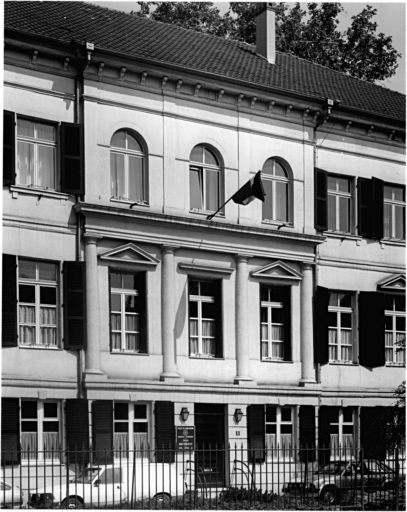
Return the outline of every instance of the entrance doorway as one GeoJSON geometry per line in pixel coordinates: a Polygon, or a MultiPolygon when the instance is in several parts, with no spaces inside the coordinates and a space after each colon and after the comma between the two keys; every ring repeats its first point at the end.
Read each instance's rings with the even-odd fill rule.
{"type": "Polygon", "coordinates": [[[195,404],[194,415],[195,413],[196,441],[196,486],[219,487],[225,486],[225,406],[221,404],[195,404]]]}

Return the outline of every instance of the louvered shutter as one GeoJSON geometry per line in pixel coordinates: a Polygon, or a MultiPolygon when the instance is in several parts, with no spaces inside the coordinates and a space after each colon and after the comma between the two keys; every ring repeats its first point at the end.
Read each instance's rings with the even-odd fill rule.
{"type": "Polygon", "coordinates": [[[291,287],[282,287],[283,297],[283,304],[284,326],[284,361],[292,361],[292,355],[291,324],[291,287]]]}
{"type": "Polygon", "coordinates": [[[17,262],[16,256],[3,254],[2,266],[2,347],[13,347],[17,346],[17,274],[16,270],[17,262]]]}
{"type": "Polygon", "coordinates": [[[386,445],[385,422],[385,412],[386,408],[382,407],[362,407],[361,409],[360,424],[361,445],[364,450],[364,459],[374,459],[385,460],[386,456],[386,445]]]}
{"type": "Polygon", "coordinates": [[[369,367],[377,367],[385,365],[385,325],[384,302],[384,295],[376,292],[360,292],[359,297],[359,364],[369,367]]]}
{"type": "Polygon", "coordinates": [[[299,430],[300,452],[299,451],[300,461],[305,463],[310,462],[314,462],[316,457],[315,448],[315,406],[302,405],[299,409],[299,430]]]}
{"type": "Polygon", "coordinates": [[[328,229],[328,210],[327,206],[328,202],[327,183],[327,178],[328,174],[326,171],[316,168],[315,167],[314,176],[314,183],[315,205],[314,219],[315,225],[315,229],[319,231],[324,231],[328,229]]]}
{"type": "Polygon", "coordinates": [[[85,262],[64,262],[63,269],[64,299],[64,345],[66,349],[82,349],[86,348],[86,273],[85,262]]]}
{"type": "Polygon", "coordinates": [[[14,464],[19,463],[21,456],[19,440],[20,439],[19,416],[19,398],[1,398],[1,464],[14,464]]]}
{"type": "Polygon", "coordinates": [[[364,178],[358,178],[358,234],[363,237],[372,238],[372,218],[373,214],[372,209],[372,180],[364,178]]]}
{"type": "Polygon", "coordinates": [[[107,464],[113,462],[113,401],[109,400],[100,400],[92,403],[92,414],[93,436],[93,448],[94,460],[100,463],[107,464]]]}
{"type": "Polygon", "coordinates": [[[314,300],[314,361],[317,363],[324,364],[328,363],[329,359],[328,330],[328,320],[329,290],[323,287],[317,287],[317,288],[314,300]]]}
{"type": "Polygon", "coordinates": [[[15,185],[15,175],[16,171],[15,166],[15,149],[16,145],[15,112],[4,111],[3,116],[3,185],[15,185]]]}
{"type": "Polygon", "coordinates": [[[265,410],[264,406],[255,404],[247,407],[248,442],[249,456],[249,461],[253,463],[261,463],[265,461],[265,410]]]}
{"type": "Polygon", "coordinates": [[[138,292],[136,299],[136,309],[139,313],[139,338],[140,342],[139,347],[141,353],[148,353],[148,342],[147,319],[147,301],[146,284],[146,280],[147,274],[144,272],[136,275],[136,288],[138,292]]]}
{"type": "Polygon", "coordinates": [[[372,237],[378,239],[383,238],[383,227],[384,205],[384,188],[383,181],[376,178],[372,178],[372,219],[373,223],[372,228],[372,237]]]}
{"type": "Polygon", "coordinates": [[[338,407],[321,406],[319,410],[318,425],[318,437],[319,459],[319,465],[326,464],[330,459],[331,448],[330,443],[330,427],[331,423],[338,423],[339,411],[338,407]]]}
{"type": "Polygon", "coordinates": [[[79,464],[86,465],[89,461],[89,425],[88,400],[84,399],[67,399],[65,405],[66,431],[66,440],[68,452],[69,462],[75,464],[79,464]]]}
{"type": "Polygon", "coordinates": [[[79,195],[84,195],[84,162],[83,139],[83,130],[81,125],[69,123],[61,123],[61,188],[62,192],[79,195]]]}
{"type": "Polygon", "coordinates": [[[216,343],[215,350],[215,356],[219,358],[223,358],[223,325],[222,318],[223,314],[222,303],[222,280],[214,281],[214,288],[215,322],[215,339],[216,343]]]}
{"type": "Polygon", "coordinates": [[[156,458],[157,462],[173,463],[175,459],[175,452],[174,450],[175,446],[174,403],[169,401],[155,401],[155,430],[156,458]]]}

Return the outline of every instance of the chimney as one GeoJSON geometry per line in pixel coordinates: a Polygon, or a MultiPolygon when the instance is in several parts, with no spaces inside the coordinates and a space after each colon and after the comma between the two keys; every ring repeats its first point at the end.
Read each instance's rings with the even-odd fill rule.
{"type": "Polygon", "coordinates": [[[274,64],[275,62],[275,49],[276,45],[275,40],[275,11],[270,3],[264,3],[256,18],[256,52],[267,59],[269,63],[274,64]]]}

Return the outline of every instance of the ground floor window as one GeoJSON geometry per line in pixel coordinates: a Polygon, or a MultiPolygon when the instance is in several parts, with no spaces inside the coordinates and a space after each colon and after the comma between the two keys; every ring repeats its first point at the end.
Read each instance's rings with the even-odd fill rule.
{"type": "Polygon", "coordinates": [[[291,450],[293,443],[293,418],[294,416],[292,407],[270,406],[266,406],[266,424],[265,445],[268,459],[274,458],[289,457],[291,454],[291,450]]]}
{"type": "Polygon", "coordinates": [[[349,407],[338,407],[332,422],[331,420],[329,429],[330,433],[330,438],[331,458],[337,458],[344,457],[348,458],[354,455],[353,450],[355,445],[354,442],[354,409],[349,407]]]}
{"type": "Polygon", "coordinates": [[[22,400],[20,412],[21,416],[21,439],[22,459],[31,459],[46,460],[59,459],[59,454],[61,438],[60,431],[60,403],[42,400],[36,401],[26,400],[22,400]]]}
{"type": "Polygon", "coordinates": [[[113,440],[114,454],[115,458],[131,458],[133,455],[137,458],[143,458],[148,457],[147,449],[149,449],[148,440],[148,404],[120,402],[114,402],[114,427],[113,440]]]}

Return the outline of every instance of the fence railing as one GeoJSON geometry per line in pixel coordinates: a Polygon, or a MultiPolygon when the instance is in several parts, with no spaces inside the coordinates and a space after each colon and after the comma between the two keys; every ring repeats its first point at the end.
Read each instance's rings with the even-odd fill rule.
{"type": "Polygon", "coordinates": [[[161,508],[186,509],[244,509],[252,507],[266,509],[299,509],[308,508],[352,510],[405,510],[405,453],[398,450],[391,451],[377,450],[386,456],[381,460],[372,457],[372,453],[362,448],[299,448],[295,446],[251,449],[236,445],[223,447],[204,446],[191,450],[178,451],[170,448],[129,450],[67,450],[2,452],[1,465],[2,475],[0,501],[2,508],[20,506],[34,508],[90,508],[152,509],[161,508]]]}

